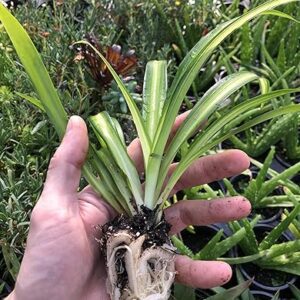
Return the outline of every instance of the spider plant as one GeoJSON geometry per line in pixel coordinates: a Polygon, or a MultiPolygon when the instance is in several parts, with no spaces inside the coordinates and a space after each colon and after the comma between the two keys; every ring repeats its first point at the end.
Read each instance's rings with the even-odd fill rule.
{"type": "MultiPolygon", "coordinates": [[[[102,112],[88,119],[98,140],[98,144],[90,144],[89,157],[83,168],[83,175],[93,187],[115,210],[123,215],[108,226],[104,240],[106,251],[108,278],[108,291],[113,299],[168,299],[171,285],[175,277],[173,248],[167,235],[168,227],[163,218],[162,209],[173,187],[188,167],[197,159],[225,139],[252,126],[264,121],[281,115],[300,111],[300,106],[293,104],[258,114],[252,119],[240,126],[236,121],[237,117],[239,122],[243,121],[243,114],[277,97],[295,92],[297,90],[286,89],[267,93],[267,81],[251,72],[244,71],[228,76],[209,89],[191,111],[171,142],[167,144],[170,133],[182,101],[202,66],[225,38],[248,21],[271,10],[279,5],[289,3],[294,0],[272,0],[261,5],[241,16],[218,26],[196,44],[183,60],[173,81],[169,88],[167,82],[167,65],[165,61],[152,61],[148,63],[145,72],[142,114],[138,109],[134,100],[113,68],[96,48],[84,41],[80,42],[90,46],[106,65],[120,89],[131,113],[140,140],[144,162],[145,182],[143,187],[134,163],[128,155],[120,127],[117,121],[109,116],[107,112],[102,112]],[[215,113],[226,99],[249,82],[259,82],[263,94],[247,100],[235,107],[224,117],[216,118],[215,113]],[[186,154],[180,161],[167,183],[166,181],[168,169],[180,147],[196,130],[204,120],[208,120],[205,128],[195,137],[186,154]],[[151,239],[151,234],[155,236],[159,228],[161,233],[159,243],[151,239]],[[145,225],[135,231],[133,226],[142,219],[145,225]],[[119,279],[126,279],[123,290],[118,284],[119,279]],[[123,221],[128,222],[131,226],[120,229],[123,221]],[[225,124],[229,127],[227,132],[221,131],[225,124]],[[118,228],[110,230],[114,223],[118,228]]],[[[47,71],[35,47],[23,28],[4,6],[0,5],[0,18],[26,71],[31,79],[37,93],[37,98],[26,98],[45,111],[60,137],[64,134],[68,118],[47,71]]]]}

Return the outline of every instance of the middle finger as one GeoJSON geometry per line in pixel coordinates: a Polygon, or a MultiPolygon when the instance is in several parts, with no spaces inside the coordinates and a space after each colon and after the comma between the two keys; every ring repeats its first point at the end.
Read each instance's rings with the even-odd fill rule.
{"type": "Polygon", "coordinates": [[[182,200],[164,210],[166,220],[171,226],[170,235],[178,233],[188,226],[191,225],[207,225],[215,223],[232,221],[246,217],[251,212],[251,205],[248,200],[241,196],[234,197],[230,197],[222,199],[208,200],[182,200]]]}

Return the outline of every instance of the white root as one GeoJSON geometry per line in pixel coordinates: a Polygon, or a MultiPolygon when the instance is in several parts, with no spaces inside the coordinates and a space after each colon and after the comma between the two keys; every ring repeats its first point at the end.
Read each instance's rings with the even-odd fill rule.
{"type": "MultiPolygon", "coordinates": [[[[122,249],[126,249],[127,245],[129,245],[132,241],[132,237],[125,231],[121,231],[113,235],[113,237],[109,238],[107,242],[107,257],[108,275],[107,288],[110,292],[112,288],[112,287],[109,282],[116,282],[118,278],[118,276],[116,266],[116,260],[115,256],[117,252],[118,251],[122,249]]],[[[115,300],[120,299],[120,291],[116,288],[114,292],[114,297],[111,299],[115,300]]]]}
{"type": "Polygon", "coordinates": [[[108,279],[107,287],[112,300],[166,300],[170,297],[171,286],[174,281],[175,275],[175,270],[174,255],[170,250],[170,246],[162,247],[153,246],[143,251],[142,247],[145,240],[145,235],[135,238],[126,231],[121,231],[112,235],[107,242],[107,257],[108,279]],[[121,274],[118,274],[118,259],[120,259],[120,252],[123,259],[122,263],[125,267],[128,281],[124,286],[120,286],[119,281],[121,274]]]}

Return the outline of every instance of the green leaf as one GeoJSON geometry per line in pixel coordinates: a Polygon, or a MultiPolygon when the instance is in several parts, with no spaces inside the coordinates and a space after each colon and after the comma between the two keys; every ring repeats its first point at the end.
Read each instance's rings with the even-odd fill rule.
{"type": "Polygon", "coordinates": [[[126,144],[124,134],[120,124],[119,123],[117,119],[113,118],[110,119],[113,121],[114,125],[114,127],[119,136],[119,137],[122,142],[125,148],[126,146],[126,144]]]}
{"type": "Polygon", "coordinates": [[[21,62],[30,78],[44,109],[45,109],[60,138],[63,137],[67,123],[67,115],[61,103],[56,90],[44,65],[40,56],[27,33],[21,25],[9,11],[0,3],[0,19],[13,44],[21,62]]]}
{"type": "Polygon", "coordinates": [[[220,25],[199,41],[191,50],[181,63],[169,91],[167,101],[164,110],[168,115],[168,119],[167,117],[162,120],[164,123],[162,128],[168,136],[183,98],[184,98],[194,79],[205,62],[209,57],[217,46],[228,36],[237,29],[241,28],[244,24],[259,15],[274,8],[279,5],[292,2],[291,0],[277,0],[275,1],[269,1],[249,11],[242,16],[220,25]]]}
{"type": "MultiPolygon", "coordinates": [[[[198,135],[198,136],[190,146],[189,151],[180,161],[168,182],[161,195],[161,199],[165,201],[175,184],[184,172],[191,164],[195,160],[207,151],[230,137],[230,136],[243,131],[266,120],[270,119],[282,114],[293,112],[300,111],[300,105],[293,105],[277,109],[263,114],[251,120],[237,128],[230,131],[227,128],[228,133],[222,135],[221,137],[213,139],[213,137],[227,125],[235,126],[235,117],[242,115],[245,112],[254,107],[272,99],[273,92],[254,98],[233,108],[229,114],[224,115],[216,121],[208,128],[198,135]]],[[[277,95],[281,94],[281,90],[277,95]]]]}
{"type": "Polygon", "coordinates": [[[263,15],[272,15],[285,18],[293,21],[300,24],[300,21],[296,19],[290,15],[285,13],[281,11],[275,10],[269,10],[260,14],[263,15]]]}
{"type": "MultiPolygon", "coordinates": [[[[226,77],[217,83],[207,91],[197,104],[193,108],[177,131],[172,141],[167,149],[161,168],[160,173],[163,179],[168,171],[169,166],[173,160],[180,146],[199,128],[200,124],[210,117],[213,113],[221,107],[223,102],[241,87],[250,82],[258,79],[258,76],[250,72],[243,71],[232,74],[226,77]]],[[[161,180],[158,186],[159,191],[164,182],[161,180]]]]}
{"type": "Polygon", "coordinates": [[[262,186],[263,183],[265,179],[269,168],[270,168],[272,161],[274,157],[275,152],[275,148],[276,147],[272,146],[270,151],[267,156],[264,162],[262,167],[258,173],[257,177],[256,178],[257,189],[259,190],[262,186]]]}
{"type": "Polygon", "coordinates": [[[182,240],[181,240],[175,236],[173,236],[171,237],[173,245],[178,249],[181,254],[188,256],[191,258],[194,258],[194,255],[191,249],[184,244],[182,240]]]}
{"type": "Polygon", "coordinates": [[[107,148],[102,148],[98,151],[94,150],[97,155],[93,161],[93,165],[100,176],[102,181],[104,181],[109,188],[111,192],[115,197],[115,198],[119,204],[125,211],[129,215],[133,215],[135,211],[133,206],[131,205],[132,201],[132,195],[128,187],[127,182],[123,175],[122,171],[120,169],[116,164],[113,158],[109,152],[107,148]]]}
{"type": "MultiPolygon", "coordinates": [[[[241,295],[241,297],[240,295],[241,300],[255,300],[251,294],[249,289],[246,289],[241,295]]],[[[243,283],[245,281],[241,272],[239,268],[236,268],[235,270],[237,281],[238,284],[243,283]]]]}
{"type": "Polygon", "coordinates": [[[5,286],[5,282],[2,282],[0,285],[0,293],[1,295],[3,291],[5,286]]]}
{"type": "Polygon", "coordinates": [[[289,253],[288,253],[280,255],[268,260],[263,258],[262,256],[262,260],[258,262],[259,266],[265,268],[263,267],[268,267],[284,265],[289,264],[296,263],[300,262],[300,251],[297,252],[289,253]]]}
{"type": "Polygon", "coordinates": [[[246,256],[238,257],[225,257],[219,258],[216,260],[221,261],[227,262],[227,263],[232,265],[235,264],[240,264],[252,262],[264,257],[266,255],[266,251],[261,251],[261,252],[246,256]]]}
{"type": "MultiPolygon", "coordinates": [[[[213,257],[220,257],[230,250],[233,247],[239,243],[245,236],[246,232],[245,228],[240,228],[240,229],[230,236],[216,244],[215,248],[213,250],[213,257]]],[[[251,226],[254,226],[258,221],[260,217],[255,217],[251,222],[251,226]]]]}
{"type": "Polygon", "coordinates": [[[286,255],[300,251],[300,240],[292,240],[294,241],[283,242],[279,244],[275,244],[271,246],[272,247],[267,250],[264,250],[266,254],[264,258],[261,259],[259,263],[263,265],[265,261],[266,262],[268,263],[269,262],[273,260],[271,259],[278,257],[278,256],[288,254],[286,255]]]}
{"type": "Polygon", "coordinates": [[[291,284],[290,283],[290,288],[292,292],[296,299],[296,300],[300,300],[300,291],[295,285],[291,284]]]}
{"type": "Polygon", "coordinates": [[[220,240],[223,235],[223,229],[220,229],[210,240],[199,252],[195,254],[195,259],[209,260],[217,258],[212,254],[214,254],[214,250],[217,244],[220,240]]]}
{"type": "Polygon", "coordinates": [[[100,135],[107,145],[115,161],[120,168],[126,176],[132,193],[135,201],[139,209],[142,204],[143,206],[143,194],[141,185],[137,171],[134,164],[129,156],[128,156],[126,148],[124,145],[115,129],[114,124],[109,115],[105,111],[98,114],[89,118],[93,129],[96,133],[100,135]]]}
{"type": "MultiPolygon", "coordinates": [[[[207,60],[224,39],[237,29],[244,25],[248,21],[258,16],[265,11],[271,10],[277,6],[288,3],[293,2],[293,0],[273,0],[265,3],[244,14],[245,15],[220,25],[200,40],[190,51],[181,63],[170,88],[168,92],[166,101],[164,106],[161,120],[156,134],[151,152],[153,155],[148,161],[149,168],[146,172],[145,201],[146,205],[153,202],[154,196],[160,192],[159,189],[155,190],[159,176],[160,168],[164,150],[173,125],[181,104],[187,92],[191,86],[199,71],[207,60]]],[[[164,193],[168,196],[170,191],[164,193]]]]}
{"type": "Polygon", "coordinates": [[[3,244],[2,242],[2,252],[3,256],[7,269],[11,275],[14,280],[16,281],[17,275],[19,271],[20,267],[20,263],[13,249],[14,248],[11,248],[9,244],[4,242],[3,244]]]}
{"type": "Polygon", "coordinates": [[[235,299],[239,296],[249,287],[252,282],[252,280],[248,280],[238,285],[223,292],[213,296],[206,298],[206,300],[214,300],[235,299]]]}
{"type": "Polygon", "coordinates": [[[151,141],[153,141],[159,122],[161,115],[163,106],[166,98],[167,88],[167,65],[166,61],[151,61],[147,63],[144,80],[143,95],[143,116],[145,123],[146,130],[151,141]]]}
{"type": "Polygon", "coordinates": [[[279,50],[278,53],[276,61],[276,63],[278,66],[278,67],[282,74],[283,73],[285,72],[287,67],[285,49],[285,42],[283,38],[280,42],[279,50]]]}
{"type": "Polygon", "coordinates": [[[17,92],[16,93],[17,95],[23,98],[31,103],[38,108],[44,112],[45,112],[45,110],[41,101],[34,97],[30,96],[29,95],[17,92]]]}
{"type": "MultiPolygon", "coordinates": [[[[244,241],[246,242],[247,250],[246,254],[253,254],[258,253],[258,243],[255,234],[251,225],[248,219],[247,220],[246,218],[241,220],[242,227],[244,227],[246,231],[246,235],[244,239],[240,242],[244,241]]],[[[246,250],[245,248],[244,250],[246,250]]]]}
{"type": "Polygon", "coordinates": [[[270,194],[279,184],[279,180],[283,180],[283,181],[289,178],[290,178],[296,174],[300,171],[300,162],[292,166],[287,169],[281,173],[269,180],[263,183],[261,190],[259,192],[259,198],[261,199],[266,196],[270,194]]]}
{"type": "Polygon", "coordinates": [[[231,182],[226,178],[224,178],[223,181],[227,190],[227,192],[228,192],[230,196],[238,196],[238,194],[236,190],[234,188],[231,182]]]}
{"type": "Polygon", "coordinates": [[[300,262],[298,263],[288,264],[281,266],[272,266],[271,268],[272,270],[276,270],[285,272],[296,275],[296,276],[300,276],[300,262]]]}
{"type": "Polygon", "coordinates": [[[186,286],[176,283],[175,282],[174,289],[174,299],[179,300],[187,300],[185,299],[192,300],[196,300],[196,296],[195,289],[191,287],[186,286]]]}
{"type": "MultiPolygon", "coordinates": [[[[67,123],[67,115],[58,96],[57,92],[44,65],[40,56],[27,33],[21,25],[1,3],[0,6],[0,19],[14,46],[19,58],[31,80],[42,106],[46,112],[50,120],[54,126],[59,137],[62,138],[64,134],[67,123]]],[[[95,190],[103,196],[107,201],[113,205],[115,202],[113,195],[108,191],[107,186],[98,180],[93,174],[90,163],[88,160],[82,168],[83,174],[89,183],[93,186],[95,190]]],[[[34,99],[26,97],[26,99],[38,106],[40,104],[34,99]]]]}
{"type": "Polygon", "coordinates": [[[300,204],[298,204],[287,217],[283,220],[274,228],[272,230],[263,240],[259,245],[259,250],[264,250],[268,249],[275,243],[285,230],[287,230],[289,225],[290,225],[294,218],[299,214],[300,210],[300,204]]]}
{"type": "Polygon", "coordinates": [[[275,295],[273,296],[271,300],[279,300],[280,291],[277,291],[275,295]]]}
{"type": "Polygon", "coordinates": [[[243,65],[247,64],[251,64],[253,60],[253,40],[251,34],[250,26],[249,23],[247,23],[243,25],[241,29],[242,36],[241,41],[241,61],[243,65]]]}

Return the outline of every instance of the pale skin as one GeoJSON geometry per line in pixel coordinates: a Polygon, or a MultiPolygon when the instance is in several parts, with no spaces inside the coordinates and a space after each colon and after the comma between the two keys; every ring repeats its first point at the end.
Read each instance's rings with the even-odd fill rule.
{"type": "MultiPolygon", "coordinates": [[[[95,237],[98,233],[94,226],[104,224],[116,215],[115,211],[102,200],[100,196],[89,187],[78,193],[78,188],[81,172],[88,148],[88,137],[85,122],[79,117],[75,116],[70,119],[65,136],[50,163],[43,192],[32,213],[30,227],[26,249],[14,290],[6,299],[13,300],[57,300],[109,300],[105,287],[106,275],[104,261],[99,252],[99,245],[96,241],[95,237]]],[[[203,225],[243,218],[249,214],[251,208],[249,202],[241,196],[207,201],[189,200],[179,202],[165,210],[166,219],[172,226],[170,234],[178,233],[188,225],[203,225]]],[[[191,166],[178,183],[173,192],[189,187],[210,182],[237,174],[249,167],[249,158],[243,152],[236,150],[229,150],[225,152],[201,158],[191,166]]],[[[230,266],[224,262],[208,261],[193,261],[187,257],[178,255],[176,259],[177,282],[194,287],[209,288],[224,284],[231,278],[232,272],[230,266]]],[[[137,166],[138,170],[142,171],[142,162],[139,141],[135,140],[128,148],[128,152],[137,166]]],[[[179,117],[174,126],[175,130],[181,121],[179,117]]],[[[176,167],[172,166],[170,172],[176,167]]]]}

